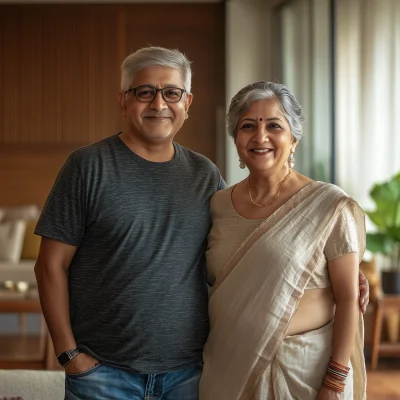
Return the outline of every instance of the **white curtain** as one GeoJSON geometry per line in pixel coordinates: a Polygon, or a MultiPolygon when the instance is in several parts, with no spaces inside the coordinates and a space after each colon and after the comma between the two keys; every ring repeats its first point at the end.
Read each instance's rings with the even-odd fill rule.
{"type": "Polygon", "coordinates": [[[301,105],[305,116],[305,121],[303,125],[303,138],[296,149],[296,170],[316,180],[331,181],[331,82],[330,33],[329,0],[298,0],[293,2],[289,2],[281,9],[282,35],[282,81],[294,94],[301,105]]]}
{"type": "Polygon", "coordinates": [[[362,207],[369,209],[374,208],[368,193],[374,183],[385,180],[400,171],[400,0],[336,0],[336,154],[337,184],[359,202],[362,207]]]}

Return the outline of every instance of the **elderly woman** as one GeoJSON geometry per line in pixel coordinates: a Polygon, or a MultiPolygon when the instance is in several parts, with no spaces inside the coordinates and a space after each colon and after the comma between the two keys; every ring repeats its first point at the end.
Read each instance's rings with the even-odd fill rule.
{"type": "Polygon", "coordinates": [[[363,354],[363,325],[358,303],[358,282],[359,266],[365,247],[364,213],[355,201],[335,185],[312,180],[294,170],[294,153],[302,134],[302,110],[294,97],[284,85],[268,82],[258,82],[241,89],[232,100],[227,117],[228,132],[233,137],[240,159],[240,166],[249,168],[249,176],[238,184],[216,193],[211,200],[212,224],[207,253],[208,273],[213,284],[210,295],[209,310],[211,330],[204,352],[204,369],[200,384],[200,398],[205,400],[290,399],[357,399],[365,399],[365,370],[363,354]]]}

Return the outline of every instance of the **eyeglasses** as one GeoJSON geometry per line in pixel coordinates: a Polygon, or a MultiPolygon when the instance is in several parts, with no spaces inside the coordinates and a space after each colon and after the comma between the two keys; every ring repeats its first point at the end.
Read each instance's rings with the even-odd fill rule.
{"type": "Polygon", "coordinates": [[[163,100],[170,103],[175,103],[180,101],[182,97],[186,90],[174,87],[157,88],[152,86],[142,85],[144,86],[139,86],[135,88],[128,89],[125,93],[127,94],[131,92],[135,94],[136,99],[140,102],[152,102],[155,98],[158,92],[161,92],[163,100]]]}

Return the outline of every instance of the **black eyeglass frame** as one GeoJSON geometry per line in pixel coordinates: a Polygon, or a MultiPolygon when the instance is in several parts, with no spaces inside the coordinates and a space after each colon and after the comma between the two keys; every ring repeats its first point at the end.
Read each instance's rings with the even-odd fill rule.
{"type": "Polygon", "coordinates": [[[183,89],[171,86],[162,88],[157,88],[153,86],[149,85],[140,85],[140,86],[133,88],[128,89],[125,93],[126,95],[131,92],[133,92],[135,96],[135,97],[139,102],[148,103],[153,102],[156,96],[157,96],[158,92],[161,92],[161,95],[164,101],[170,103],[175,103],[179,102],[182,98],[184,93],[189,93],[184,89],[183,89]],[[138,88],[147,88],[145,87],[155,90],[154,97],[149,100],[143,100],[138,98],[136,93],[138,88]],[[167,100],[164,96],[164,90],[168,90],[166,89],[173,89],[178,90],[182,93],[181,94],[178,100],[174,101],[167,100]]]}

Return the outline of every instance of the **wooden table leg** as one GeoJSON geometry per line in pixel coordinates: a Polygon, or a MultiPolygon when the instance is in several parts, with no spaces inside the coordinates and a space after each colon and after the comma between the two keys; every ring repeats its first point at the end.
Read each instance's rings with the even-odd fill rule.
{"type": "Polygon", "coordinates": [[[377,299],[375,310],[375,318],[371,350],[371,370],[375,370],[377,368],[379,353],[379,347],[380,343],[381,333],[383,314],[383,310],[382,303],[381,299],[377,299]]]}
{"type": "Polygon", "coordinates": [[[20,313],[19,316],[19,320],[20,332],[22,333],[26,333],[26,314],[24,313],[20,313]]]}

